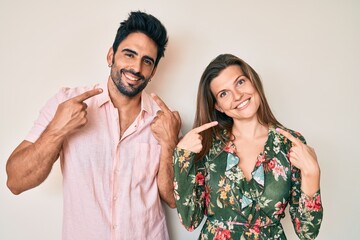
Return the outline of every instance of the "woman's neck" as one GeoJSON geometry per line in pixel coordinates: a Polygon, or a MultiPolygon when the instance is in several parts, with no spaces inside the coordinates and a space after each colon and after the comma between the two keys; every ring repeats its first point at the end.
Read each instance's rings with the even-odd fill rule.
{"type": "Polygon", "coordinates": [[[249,139],[247,140],[256,139],[264,136],[264,134],[267,134],[269,126],[261,124],[257,119],[256,120],[248,121],[234,121],[234,124],[232,128],[232,133],[235,137],[237,139],[249,139]]]}

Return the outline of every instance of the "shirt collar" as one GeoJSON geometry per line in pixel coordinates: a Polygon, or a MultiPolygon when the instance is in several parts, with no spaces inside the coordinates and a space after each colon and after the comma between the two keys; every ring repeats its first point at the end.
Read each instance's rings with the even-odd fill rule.
{"type": "Polygon", "coordinates": [[[103,93],[98,96],[97,101],[97,105],[99,108],[106,103],[110,101],[109,91],[108,90],[107,81],[105,82],[103,82],[97,85],[99,86],[96,86],[103,89],[103,93]]]}

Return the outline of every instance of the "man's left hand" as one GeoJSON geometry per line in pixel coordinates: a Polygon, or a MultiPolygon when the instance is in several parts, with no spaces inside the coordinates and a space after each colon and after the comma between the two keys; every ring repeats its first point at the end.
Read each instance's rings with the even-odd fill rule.
{"type": "Polygon", "coordinates": [[[172,150],[176,146],[178,142],[178,138],[181,126],[181,119],[178,111],[171,111],[168,107],[160,97],[153,93],[151,95],[154,100],[157,104],[161,110],[158,111],[156,115],[151,124],[151,129],[153,133],[154,137],[155,137],[162,147],[166,147],[172,150]]]}

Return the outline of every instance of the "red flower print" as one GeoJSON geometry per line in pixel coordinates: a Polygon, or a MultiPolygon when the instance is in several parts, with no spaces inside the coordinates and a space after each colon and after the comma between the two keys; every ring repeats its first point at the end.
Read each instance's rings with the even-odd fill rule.
{"type": "Polygon", "coordinates": [[[222,233],[225,238],[226,239],[230,239],[231,235],[230,234],[230,230],[226,229],[225,228],[222,232],[222,233]]]}
{"type": "Polygon", "coordinates": [[[300,220],[299,219],[295,217],[295,222],[296,232],[299,233],[300,233],[300,220]]]}
{"type": "Polygon", "coordinates": [[[286,156],[290,163],[291,165],[290,156],[291,149],[287,152],[286,156]]]}
{"type": "Polygon", "coordinates": [[[270,160],[268,164],[268,168],[271,170],[274,169],[275,165],[276,167],[276,161],[277,160],[274,159],[270,160]]]}
{"type": "Polygon", "coordinates": [[[197,174],[195,178],[195,182],[198,183],[199,187],[200,186],[204,185],[204,177],[202,173],[201,172],[197,173],[197,174]]]}
{"type": "Polygon", "coordinates": [[[254,225],[257,226],[261,226],[261,218],[259,218],[261,217],[257,218],[254,225]]]}
{"type": "Polygon", "coordinates": [[[231,237],[230,232],[231,231],[227,229],[223,229],[219,227],[218,227],[215,229],[215,233],[214,240],[223,240],[230,239],[231,237]]]}
{"type": "Polygon", "coordinates": [[[311,199],[307,199],[305,200],[305,204],[306,208],[307,208],[312,211],[318,211],[320,210],[322,206],[321,202],[320,195],[315,196],[317,197],[311,199]]]}
{"type": "Polygon", "coordinates": [[[283,213],[285,209],[286,205],[286,204],[281,203],[283,202],[278,202],[275,204],[275,208],[277,211],[273,214],[279,215],[283,213]]]}
{"type": "Polygon", "coordinates": [[[186,227],[185,225],[185,227],[189,232],[193,232],[194,230],[194,226],[186,227]]]}
{"type": "Polygon", "coordinates": [[[210,202],[210,188],[207,186],[206,185],[205,192],[205,206],[208,207],[210,202]]]}
{"type": "Polygon", "coordinates": [[[321,199],[320,195],[317,195],[315,199],[315,204],[319,206],[321,206],[322,205],[321,200],[321,199]]]}
{"type": "Polygon", "coordinates": [[[262,154],[260,154],[257,159],[256,166],[257,167],[261,165],[265,160],[265,156],[262,154]]]}
{"type": "Polygon", "coordinates": [[[235,152],[235,147],[231,141],[227,143],[224,148],[224,151],[230,153],[234,154],[235,152]]]}

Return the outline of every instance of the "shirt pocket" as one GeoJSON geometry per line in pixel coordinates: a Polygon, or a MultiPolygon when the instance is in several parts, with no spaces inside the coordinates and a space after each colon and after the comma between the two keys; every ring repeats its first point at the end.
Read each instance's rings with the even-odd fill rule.
{"type": "Polygon", "coordinates": [[[156,144],[142,143],[140,143],[136,145],[135,153],[134,166],[134,174],[137,181],[142,182],[147,182],[152,183],[157,174],[159,167],[160,157],[160,153],[161,149],[160,145],[156,144]]]}

